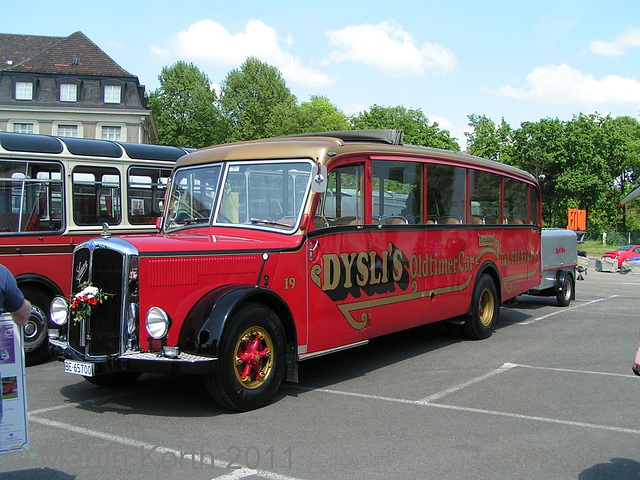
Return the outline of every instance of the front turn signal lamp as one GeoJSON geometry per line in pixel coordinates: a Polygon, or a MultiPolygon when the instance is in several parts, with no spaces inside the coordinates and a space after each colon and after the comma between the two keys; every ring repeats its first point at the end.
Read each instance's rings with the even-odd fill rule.
{"type": "Polygon", "coordinates": [[[52,321],[56,324],[60,326],[64,325],[67,321],[67,316],[69,307],[68,303],[66,299],[62,297],[55,297],[52,301],[50,308],[50,317],[52,321]]]}

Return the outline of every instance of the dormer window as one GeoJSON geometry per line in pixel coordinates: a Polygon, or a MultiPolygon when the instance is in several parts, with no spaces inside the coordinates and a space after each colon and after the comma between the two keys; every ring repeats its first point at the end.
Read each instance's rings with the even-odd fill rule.
{"type": "Polygon", "coordinates": [[[33,82],[17,81],[15,84],[15,100],[33,100],[33,82]]]}
{"type": "Polygon", "coordinates": [[[121,95],[122,87],[119,85],[104,85],[104,103],[121,103],[121,95]]]}
{"type": "Polygon", "coordinates": [[[62,83],[64,84],[60,84],[60,102],[77,102],[77,84],[66,84],[62,83]]]}

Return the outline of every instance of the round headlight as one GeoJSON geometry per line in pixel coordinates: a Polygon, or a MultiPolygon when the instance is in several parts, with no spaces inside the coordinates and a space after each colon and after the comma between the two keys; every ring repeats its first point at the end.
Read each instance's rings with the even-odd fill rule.
{"type": "Polygon", "coordinates": [[[53,322],[58,325],[61,326],[65,324],[67,320],[68,304],[65,298],[61,297],[55,297],[52,302],[50,306],[50,317],[53,322]]]}
{"type": "Polygon", "coordinates": [[[170,324],[168,316],[163,310],[157,307],[152,307],[147,313],[145,322],[148,333],[155,339],[160,339],[167,335],[170,324]]]}

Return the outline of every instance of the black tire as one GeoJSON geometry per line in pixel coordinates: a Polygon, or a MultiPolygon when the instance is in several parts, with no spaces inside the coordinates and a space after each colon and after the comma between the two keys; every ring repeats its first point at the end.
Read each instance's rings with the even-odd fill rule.
{"type": "Polygon", "coordinates": [[[205,377],[206,386],[213,400],[221,407],[237,411],[246,411],[262,407],[270,401],[282,382],[285,370],[285,336],[280,320],[272,310],[260,304],[254,303],[246,303],[234,314],[224,332],[219,352],[220,370],[205,377]]]}
{"type": "Polygon", "coordinates": [[[563,282],[561,290],[556,293],[556,297],[558,306],[563,307],[569,306],[574,294],[574,288],[575,286],[572,275],[566,275],[563,282]]]}
{"type": "Polygon", "coordinates": [[[25,298],[31,302],[32,310],[28,323],[23,328],[25,359],[26,366],[38,365],[49,358],[48,339],[48,322],[52,297],[44,293],[36,287],[28,286],[22,286],[21,290],[25,298]]]}
{"type": "Polygon", "coordinates": [[[92,377],[84,377],[88,382],[99,387],[108,388],[123,387],[131,384],[141,376],[142,372],[117,372],[114,373],[99,375],[92,377]]]}
{"type": "Polygon", "coordinates": [[[492,333],[499,316],[500,306],[497,295],[495,283],[490,275],[482,275],[474,288],[471,307],[471,313],[464,325],[464,331],[467,338],[475,340],[488,338],[492,333]]]}

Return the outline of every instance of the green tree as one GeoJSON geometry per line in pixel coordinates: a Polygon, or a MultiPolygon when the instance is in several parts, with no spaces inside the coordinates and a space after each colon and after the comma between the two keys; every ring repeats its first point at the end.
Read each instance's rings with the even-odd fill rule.
{"type": "Polygon", "coordinates": [[[473,128],[473,132],[464,132],[467,139],[467,153],[488,159],[505,163],[510,163],[510,159],[512,155],[511,137],[512,133],[511,127],[505,122],[504,118],[499,126],[488,117],[473,114],[468,116],[469,121],[468,125],[473,128]]]}
{"type": "Polygon", "coordinates": [[[430,125],[428,119],[420,109],[407,109],[403,106],[387,107],[373,105],[370,109],[350,118],[353,129],[395,129],[402,130],[404,143],[409,144],[432,147],[456,151],[460,151],[460,147],[454,138],[450,137],[450,132],[446,130],[440,130],[436,122],[430,125]]]}
{"type": "Polygon", "coordinates": [[[298,110],[297,99],[290,91],[280,71],[275,67],[267,64],[254,57],[248,57],[240,67],[229,72],[221,86],[220,107],[229,127],[227,141],[234,141],[249,140],[296,133],[298,118],[298,110]]]}
{"type": "Polygon", "coordinates": [[[191,63],[179,61],[170,67],[163,67],[159,77],[160,87],[149,94],[149,102],[158,132],[158,144],[198,148],[218,143],[221,138],[219,133],[224,130],[219,111],[216,106],[216,92],[210,88],[211,83],[208,76],[191,63]]]}
{"type": "Polygon", "coordinates": [[[305,133],[335,131],[343,131],[351,128],[348,120],[344,113],[338,109],[335,105],[331,104],[328,98],[314,95],[310,97],[310,101],[301,103],[299,108],[298,133],[305,133]]]}

